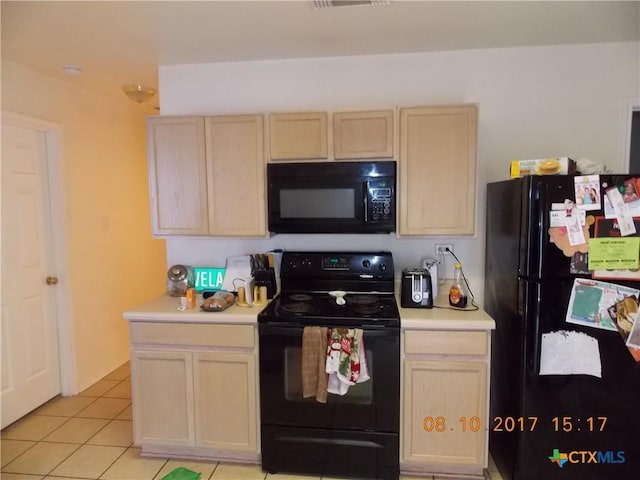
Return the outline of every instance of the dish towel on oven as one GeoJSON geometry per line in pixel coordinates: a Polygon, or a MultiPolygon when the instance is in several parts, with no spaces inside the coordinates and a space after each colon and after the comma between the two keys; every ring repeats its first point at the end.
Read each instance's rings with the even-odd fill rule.
{"type": "Polygon", "coordinates": [[[327,375],[325,371],[327,344],[327,327],[304,327],[302,342],[302,375],[303,397],[308,398],[315,395],[317,402],[326,403],[327,399],[327,375]]]}
{"type": "Polygon", "coordinates": [[[370,378],[367,366],[363,334],[362,329],[333,328],[328,331],[328,339],[326,365],[326,371],[329,375],[327,389],[330,394],[346,395],[350,386],[366,381],[370,378]]]}

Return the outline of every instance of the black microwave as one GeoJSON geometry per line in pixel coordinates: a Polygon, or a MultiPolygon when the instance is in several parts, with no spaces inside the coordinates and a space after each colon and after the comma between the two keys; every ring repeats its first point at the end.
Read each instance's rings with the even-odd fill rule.
{"type": "Polygon", "coordinates": [[[395,231],[396,219],[396,161],[360,161],[348,162],[336,161],[334,162],[311,162],[275,163],[267,165],[268,193],[268,219],[269,231],[273,233],[389,233],[395,231]]]}

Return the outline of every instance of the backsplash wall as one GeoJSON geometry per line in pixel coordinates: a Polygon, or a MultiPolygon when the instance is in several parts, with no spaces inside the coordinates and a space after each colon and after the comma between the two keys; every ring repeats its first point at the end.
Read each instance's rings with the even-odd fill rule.
{"type": "MultiPolygon", "coordinates": [[[[600,44],[492,49],[410,54],[161,66],[159,70],[161,114],[166,115],[193,115],[348,109],[474,103],[479,105],[476,211],[476,232],[475,236],[398,238],[394,235],[280,235],[267,239],[177,238],[167,239],[167,265],[178,263],[221,265],[226,256],[268,250],[273,248],[330,250],[335,249],[385,249],[393,252],[398,268],[420,264],[423,257],[433,255],[435,242],[453,243],[478,302],[482,304],[484,268],[484,230],[486,183],[508,178],[509,160],[561,156],[591,159],[605,164],[614,171],[625,172],[624,141],[626,129],[624,111],[631,99],[640,104],[640,42],[600,44]]],[[[445,270],[447,276],[453,275],[450,258],[445,270]]]]}
{"type": "MultiPolygon", "coordinates": [[[[291,250],[350,251],[360,250],[373,251],[387,250],[393,253],[396,276],[400,276],[403,267],[422,267],[422,260],[427,257],[435,258],[435,243],[453,243],[455,253],[461,261],[476,299],[481,299],[483,292],[481,279],[467,273],[467,265],[477,264],[477,255],[472,251],[474,240],[461,237],[408,239],[403,237],[399,239],[393,234],[371,235],[319,235],[304,234],[300,235],[280,234],[267,239],[255,239],[197,238],[177,238],[167,240],[167,253],[168,265],[185,264],[195,266],[224,267],[227,256],[264,252],[275,249],[291,250]]],[[[437,258],[445,265],[440,276],[451,278],[455,261],[450,254],[443,258],[437,258]]]]}

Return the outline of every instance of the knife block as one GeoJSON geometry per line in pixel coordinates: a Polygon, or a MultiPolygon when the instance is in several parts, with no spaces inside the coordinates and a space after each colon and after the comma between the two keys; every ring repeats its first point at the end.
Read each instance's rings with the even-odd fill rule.
{"type": "Polygon", "coordinates": [[[274,268],[270,268],[256,272],[255,277],[255,286],[265,286],[267,289],[267,298],[272,299],[276,294],[277,289],[275,272],[274,268]]]}

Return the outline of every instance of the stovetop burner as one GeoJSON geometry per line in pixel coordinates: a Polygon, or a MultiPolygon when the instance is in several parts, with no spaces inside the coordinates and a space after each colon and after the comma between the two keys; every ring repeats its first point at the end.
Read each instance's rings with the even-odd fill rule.
{"type": "Polygon", "coordinates": [[[294,303],[286,303],[281,306],[282,310],[289,313],[298,314],[303,314],[309,312],[311,308],[311,304],[302,302],[296,302],[294,303]]]}
{"type": "Polygon", "coordinates": [[[375,304],[379,302],[379,298],[373,295],[363,294],[352,296],[346,298],[347,303],[350,303],[356,305],[368,305],[375,304]]]}
{"type": "Polygon", "coordinates": [[[306,302],[311,301],[313,297],[311,295],[303,293],[296,293],[298,294],[293,294],[287,295],[288,299],[294,302],[306,302]]]}
{"type": "Polygon", "coordinates": [[[381,310],[381,306],[376,303],[372,303],[374,304],[356,304],[354,307],[354,311],[363,315],[371,315],[375,314],[381,310]]]}

